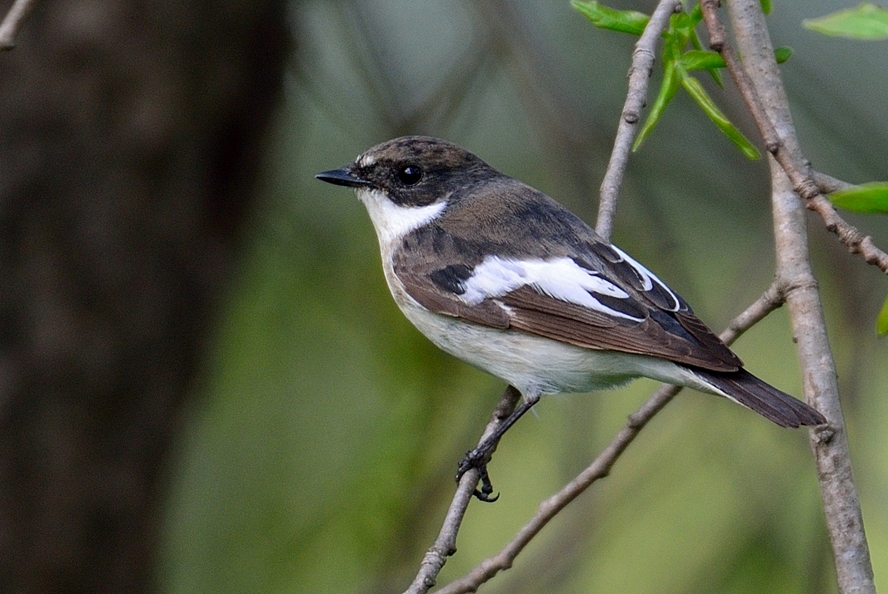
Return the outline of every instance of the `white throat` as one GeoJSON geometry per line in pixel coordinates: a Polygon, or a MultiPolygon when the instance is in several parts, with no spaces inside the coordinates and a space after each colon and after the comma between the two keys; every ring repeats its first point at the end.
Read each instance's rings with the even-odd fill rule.
{"type": "Polygon", "coordinates": [[[376,190],[357,189],[356,193],[359,200],[364,203],[376,231],[381,246],[384,252],[389,250],[392,243],[414,230],[436,219],[443,211],[446,205],[445,201],[439,201],[425,206],[417,207],[399,206],[387,198],[385,194],[376,190]]]}

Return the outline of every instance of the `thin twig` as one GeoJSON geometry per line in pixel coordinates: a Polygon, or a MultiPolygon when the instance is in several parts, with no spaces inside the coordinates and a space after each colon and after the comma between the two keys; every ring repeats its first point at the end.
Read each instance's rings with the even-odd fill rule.
{"type": "MultiPolygon", "coordinates": [[[[682,388],[664,384],[637,410],[628,417],[628,421],[613,439],[587,468],[554,495],[540,503],[536,513],[498,553],[475,566],[470,572],[439,590],[436,594],[460,594],[477,591],[480,586],[498,573],[511,567],[515,559],[529,542],[563,509],[596,481],[607,476],[615,463],[649,421],[673,399],[682,388]]],[[[730,344],[744,332],[783,304],[781,292],[775,281],[760,298],[732,321],[720,337],[726,344],[730,344]]]]}
{"type": "Polygon", "coordinates": [[[619,190],[621,186],[643,107],[645,107],[648,83],[655,58],[656,43],[668,25],[670,16],[682,7],[679,0],[660,0],[643,33],[636,44],[628,74],[628,89],[611,155],[600,189],[600,199],[596,230],[603,238],[608,239],[612,232],[619,190]]]}
{"type": "Polygon", "coordinates": [[[819,172],[813,171],[812,173],[814,180],[821,192],[821,193],[826,194],[840,190],[849,188],[855,185],[819,172]]]}
{"type": "MultiPolygon", "coordinates": [[[[424,594],[435,585],[437,576],[446,562],[447,557],[455,552],[457,535],[466,510],[480,478],[478,469],[471,469],[462,476],[447,513],[438,536],[423,558],[419,571],[405,594],[424,594]]],[[[515,408],[521,395],[519,391],[512,386],[508,386],[499,401],[479,441],[479,445],[508,417],[515,408]]]]}
{"type": "Polygon", "coordinates": [[[706,25],[734,80],[746,100],[774,158],[770,161],[773,191],[774,221],[777,264],[777,281],[786,296],[803,373],[805,398],[828,418],[828,425],[811,431],[811,443],[817,468],[822,501],[836,566],[839,589],[842,594],[875,592],[872,568],[850,457],[837,385],[835,363],[829,346],[821,302],[808,251],[804,211],[796,196],[802,196],[807,207],[818,212],[832,231],[854,251],[862,252],[866,260],[888,272],[888,256],[873,246],[871,241],[841,219],[820,192],[798,142],[767,28],[758,0],[730,0],[728,10],[738,46],[745,59],[741,65],[730,48],[712,0],[703,2],[706,25]]]}
{"type": "MultiPolygon", "coordinates": [[[[819,177],[812,171],[793,134],[791,138],[781,135],[775,127],[767,111],[768,106],[757,92],[748,72],[742,65],[727,39],[724,27],[718,16],[719,0],[702,0],[701,5],[705,22],[710,38],[710,47],[721,54],[732,77],[758,128],[767,149],[781,165],[790,179],[797,194],[803,198],[807,208],[817,213],[823,220],[827,229],[836,234],[840,241],[847,246],[852,253],[859,253],[867,263],[879,267],[883,272],[888,273],[888,254],[875,246],[871,238],[863,234],[839,215],[828,199],[824,197],[820,182],[824,177],[819,177]]],[[[781,87],[781,92],[772,91],[773,99],[771,105],[787,104],[781,87]]]]}
{"type": "Polygon", "coordinates": [[[15,1],[0,24],[0,50],[4,51],[13,49],[15,46],[15,39],[25,18],[32,8],[34,4],[34,0],[15,0],[15,1]]]}

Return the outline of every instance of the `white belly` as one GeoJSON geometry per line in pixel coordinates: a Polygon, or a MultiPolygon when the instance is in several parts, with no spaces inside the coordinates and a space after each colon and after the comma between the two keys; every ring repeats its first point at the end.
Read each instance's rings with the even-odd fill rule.
{"type": "Polygon", "coordinates": [[[550,394],[566,392],[585,392],[615,387],[641,376],[648,377],[664,382],[682,385],[712,393],[711,389],[694,376],[690,371],[669,361],[647,356],[583,348],[514,330],[500,330],[462,321],[455,318],[431,313],[413,302],[400,307],[408,319],[439,348],[511,384],[524,394],[550,394]]]}

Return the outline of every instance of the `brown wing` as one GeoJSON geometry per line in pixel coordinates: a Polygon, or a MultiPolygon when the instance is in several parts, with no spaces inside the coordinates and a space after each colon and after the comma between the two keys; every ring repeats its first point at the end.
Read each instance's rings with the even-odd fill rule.
{"type": "Polygon", "coordinates": [[[670,316],[664,312],[660,317],[675,320],[670,330],[649,315],[642,322],[609,316],[587,308],[548,297],[525,285],[499,299],[508,309],[511,328],[586,348],[611,350],[652,356],[717,371],[736,371],[743,363],[715,337],[693,314],[682,313],[670,316]],[[721,349],[712,349],[707,343],[716,340],[721,349]],[[703,334],[706,342],[699,340],[697,334],[703,334]],[[680,326],[685,332],[677,332],[674,326],[680,326]],[[723,357],[723,348],[731,357],[723,357]]]}
{"type": "Polygon", "coordinates": [[[406,235],[392,255],[392,268],[410,295],[429,310],[493,328],[517,330],[586,348],[618,351],[654,356],[715,371],[736,371],[743,364],[693,313],[685,302],[658,278],[619,249],[602,241],[592,229],[549,197],[510,178],[499,177],[482,187],[472,186],[471,193],[459,197],[461,208],[445,210],[438,224],[422,226],[406,235]],[[461,297],[477,271],[491,257],[519,262],[570,259],[578,266],[618,288],[625,296],[590,291],[590,295],[604,306],[598,310],[551,296],[532,284],[517,285],[507,269],[503,271],[509,279],[505,293],[492,289],[486,299],[470,303],[461,297]]]}
{"type": "Polygon", "coordinates": [[[400,278],[409,294],[418,302],[431,311],[498,329],[513,329],[585,348],[616,351],[653,356],[716,371],[736,371],[743,363],[711,333],[701,321],[689,313],[663,312],[659,315],[649,315],[641,322],[611,316],[542,294],[528,286],[523,286],[499,298],[486,300],[477,305],[468,305],[455,294],[440,289],[426,277],[400,273],[400,278]],[[713,349],[708,345],[714,340],[720,348],[713,349]]]}

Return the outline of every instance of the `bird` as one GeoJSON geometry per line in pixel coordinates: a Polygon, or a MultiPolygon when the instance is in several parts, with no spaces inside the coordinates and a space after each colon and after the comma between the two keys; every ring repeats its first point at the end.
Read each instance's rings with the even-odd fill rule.
{"type": "Polygon", "coordinates": [[[503,380],[522,394],[519,405],[492,435],[460,461],[457,480],[470,468],[479,468],[483,489],[474,493],[482,500],[493,501],[486,464],[501,435],[546,394],[595,391],[619,386],[641,376],[723,397],[746,407],[782,427],[816,426],[827,422],[822,413],[746,371],[741,360],[694,313],[686,301],[647,268],[595,232],[588,224],[544,193],[494,169],[476,155],[451,142],[428,136],[404,136],[370,147],[348,166],[316,174],[318,180],[353,189],[367,210],[378,239],[385,279],[394,300],[407,319],[440,349],[503,380]]]}

